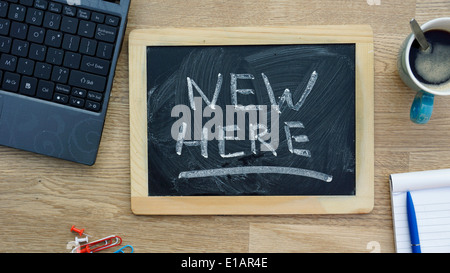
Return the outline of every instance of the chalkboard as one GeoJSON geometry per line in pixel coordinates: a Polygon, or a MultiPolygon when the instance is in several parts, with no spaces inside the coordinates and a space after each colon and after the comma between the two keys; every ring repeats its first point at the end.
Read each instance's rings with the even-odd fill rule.
{"type": "MultiPolygon", "coordinates": [[[[146,179],[147,183],[145,197],[161,200],[171,198],[177,202],[191,196],[200,203],[209,200],[219,201],[227,200],[216,213],[227,213],[223,208],[234,206],[231,198],[265,198],[272,197],[282,201],[284,197],[328,198],[357,198],[360,189],[357,185],[358,171],[358,131],[357,86],[358,41],[342,41],[338,43],[300,43],[228,43],[226,38],[221,44],[153,44],[145,45],[145,94],[141,96],[146,105],[140,115],[146,115],[146,179]]],[[[180,202],[180,213],[203,213],[204,209],[184,211],[185,207],[180,202]]]]}
{"type": "Polygon", "coordinates": [[[303,45],[203,46],[167,47],[147,47],[148,150],[149,174],[149,195],[354,195],[355,189],[355,44],[341,44],[319,45],[303,45]],[[265,134],[269,135],[270,139],[259,141],[258,136],[265,134]],[[209,135],[202,135],[204,128],[209,135]],[[182,129],[189,132],[180,133],[182,129]]]}

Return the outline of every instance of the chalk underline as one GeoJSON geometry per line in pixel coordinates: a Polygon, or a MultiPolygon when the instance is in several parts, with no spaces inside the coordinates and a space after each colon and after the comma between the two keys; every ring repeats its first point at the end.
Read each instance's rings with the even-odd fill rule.
{"type": "Polygon", "coordinates": [[[232,175],[247,174],[269,174],[267,173],[279,174],[294,175],[308,177],[320,180],[327,182],[331,182],[333,177],[330,175],[315,171],[306,169],[287,167],[265,166],[246,166],[242,167],[223,168],[213,169],[199,170],[180,172],[178,178],[196,178],[216,176],[232,175]]]}

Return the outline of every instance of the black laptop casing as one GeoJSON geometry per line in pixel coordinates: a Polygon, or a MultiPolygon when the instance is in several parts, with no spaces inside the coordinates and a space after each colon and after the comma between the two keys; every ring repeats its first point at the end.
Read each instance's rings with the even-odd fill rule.
{"type": "Polygon", "coordinates": [[[107,79],[102,110],[97,113],[75,108],[0,90],[0,145],[7,146],[32,152],[88,165],[93,165],[96,160],[104,124],[109,99],[112,87],[115,70],[125,31],[130,0],[111,1],[101,0],[57,0],[64,4],[77,4],[74,6],[112,14],[121,17],[120,25],[114,49],[114,55],[111,62],[110,75],[107,79]]]}

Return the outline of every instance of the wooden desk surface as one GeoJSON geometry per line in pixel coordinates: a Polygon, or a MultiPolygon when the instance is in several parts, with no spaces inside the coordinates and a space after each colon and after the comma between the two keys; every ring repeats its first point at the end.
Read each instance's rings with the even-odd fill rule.
{"type": "Polygon", "coordinates": [[[409,110],[414,94],[401,81],[396,71],[396,57],[400,44],[409,32],[409,20],[414,17],[421,23],[436,18],[450,15],[450,2],[446,0],[344,0],[340,1],[330,0],[317,1],[295,0],[276,1],[262,0],[230,1],[198,0],[133,0],[130,9],[127,33],[119,60],[107,117],[97,161],[93,167],[85,166],[0,146],[0,252],[67,252],[66,243],[74,240],[75,234],[70,232],[71,225],[82,228],[95,239],[114,234],[122,237],[123,243],[133,245],[135,252],[366,252],[374,251],[395,252],[388,177],[392,173],[450,168],[450,97],[437,97],[432,120],[426,125],[415,125],[409,119],[409,110]],[[251,216],[134,216],[130,209],[129,127],[128,86],[128,34],[132,29],[165,26],[202,26],[327,25],[331,24],[370,24],[374,32],[375,62],[375,204],[373,212],[363,215],[337,215],[251,216]]]}

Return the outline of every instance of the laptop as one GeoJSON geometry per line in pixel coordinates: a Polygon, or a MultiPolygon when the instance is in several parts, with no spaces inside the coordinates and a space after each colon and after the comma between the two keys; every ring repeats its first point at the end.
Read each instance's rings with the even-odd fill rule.
{"type": "Polygon", "coordinates": [[[97,156],[117,62],[126,26],[130,0],[0,0],[0,145],[7,146],[40,154],[88,165],[94,165],[97,156]]]}

